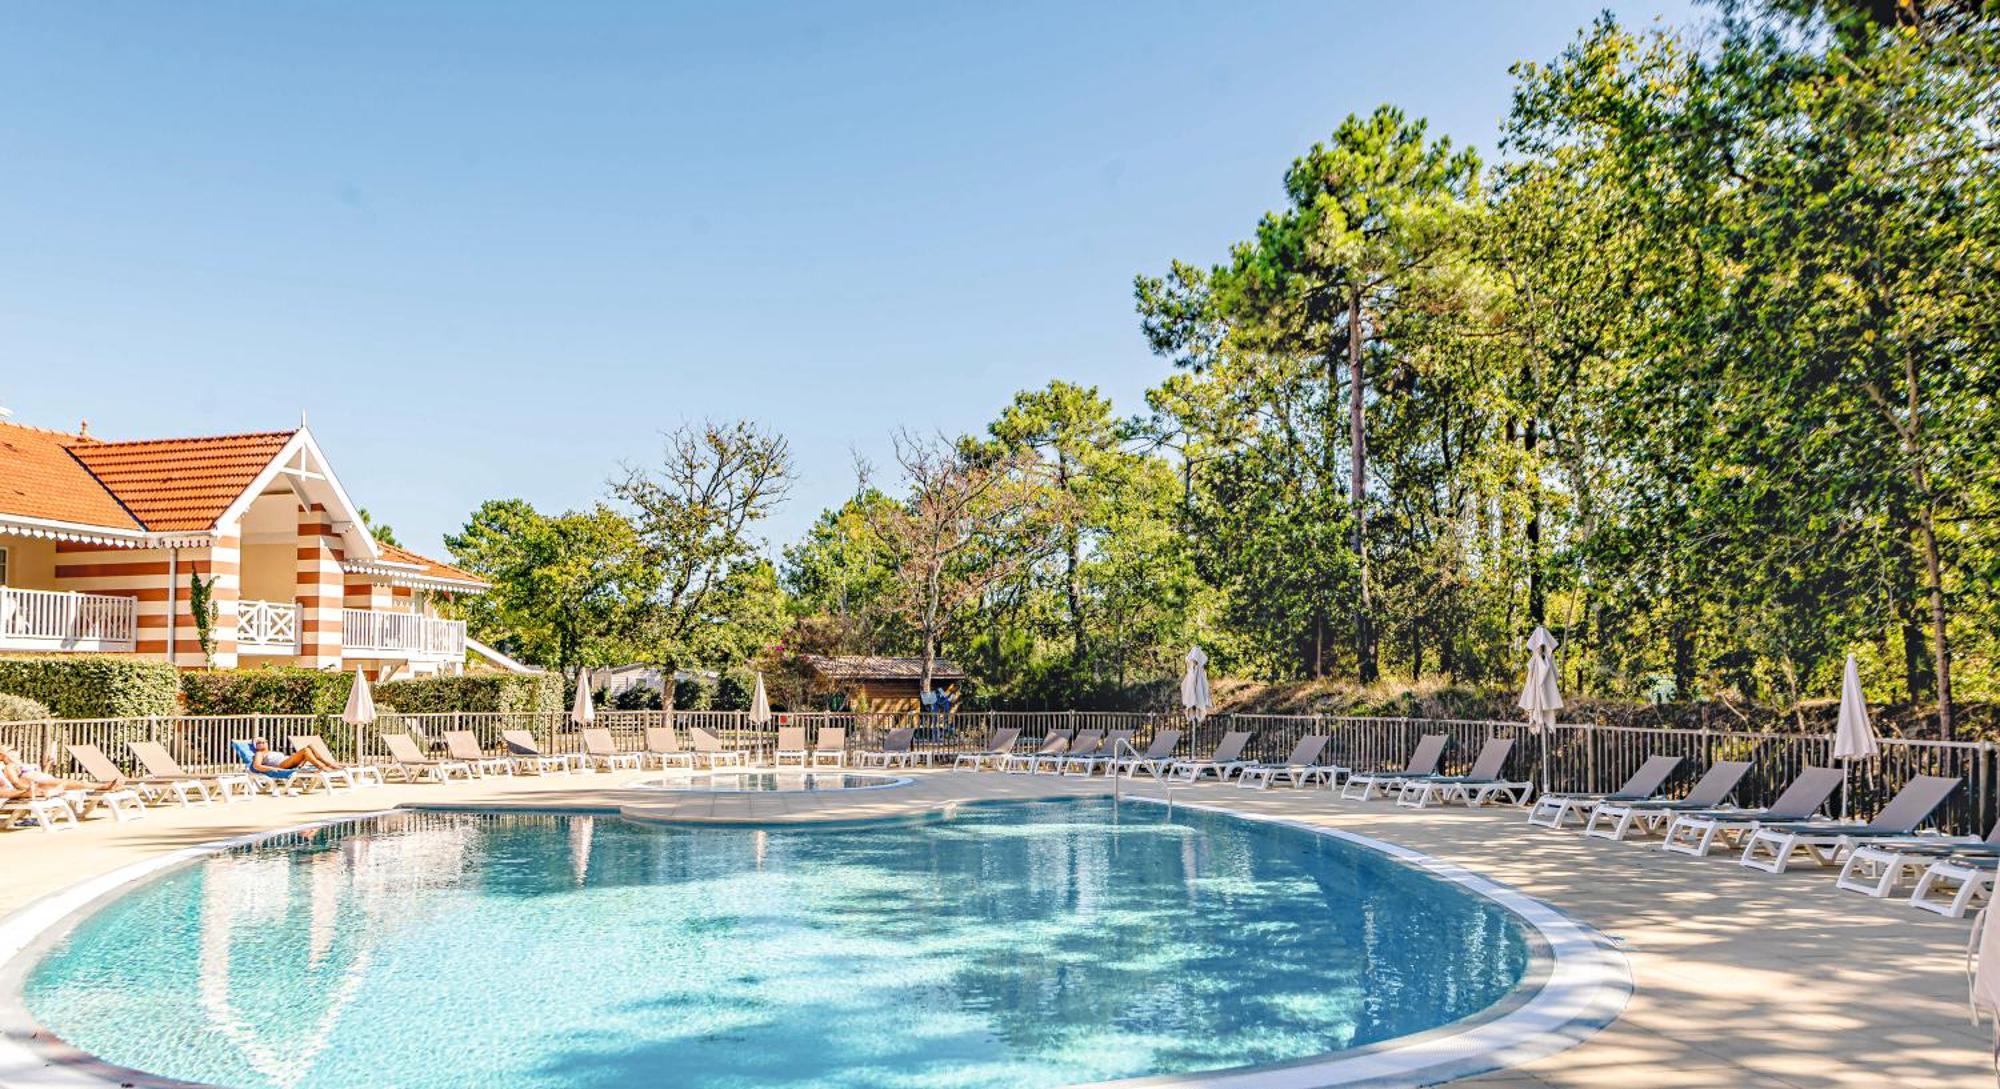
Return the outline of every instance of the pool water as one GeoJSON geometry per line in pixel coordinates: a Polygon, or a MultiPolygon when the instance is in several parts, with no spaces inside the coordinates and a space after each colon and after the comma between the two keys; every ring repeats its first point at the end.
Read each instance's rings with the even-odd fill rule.
{"type": "Polygon", "coordinates": [[[1360,846],[1291,828],[1145,804],[1095,799],[962,807],[953,820],[812,828],[658,827],[608,817],[411,813],[230,851],[144,884],[85,919],[29,973],[24,996],[31,1015],[63,1039],[112,1063],[200,1083],[328,1089],[486,1085],[1010,1089],[1275,1062],[1358,1046],[1443,1025],[1489,1007],[1518,984],[1531,954],[1519,923],[1499,907],[1360,846]]]}
{"type": "Polygon", "coordinates": [[[833,771],[752,771],[734,772],[718,771],[677,776],[637,784],[635,788],[681,792],[733,793],[752,792],[794,792],[873,789],[901,785],[912,781],[905,777],[833,771]]]}

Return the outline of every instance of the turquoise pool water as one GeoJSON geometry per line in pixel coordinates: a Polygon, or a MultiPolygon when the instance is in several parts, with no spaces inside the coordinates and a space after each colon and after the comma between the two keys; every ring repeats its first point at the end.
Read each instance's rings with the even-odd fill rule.
{"type": "Polygon", "coordinates": [[[1510,992],[1530,958],[1519,923],[1496,906],[1372,851],[1300,830],[1151,805],[1091,800],[965,807],[949,822],[765,829],[648,827],[602,816],[405,814],[221,854],[136,888],[83,921],[28,974],[27,1009],[58,1036],[111,1062],[193,1082],[314,1089],[450,1086],[973,1089],[1030,1087],[1292,1060],[1433,1028],[1477,1012],[1510,992]]]}

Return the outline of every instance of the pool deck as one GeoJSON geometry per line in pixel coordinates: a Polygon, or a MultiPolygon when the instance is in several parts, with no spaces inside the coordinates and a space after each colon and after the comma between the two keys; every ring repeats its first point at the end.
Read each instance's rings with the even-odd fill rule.
{"type": "MultiPolygon", "coordinates": [[[[1680,1087],[1993,1087],[1989,1035],[1967,1022],[1963,963],[1970,923],[1834,890],[1832,872],[1807,868],[1776,876],[1743,869],[1726,851],[1706,860],[1665,854],[1656,848],[1528,827],[1519,809],[1412,811],[1384,801],[1342,801],[1325,790],[1260,792],[1207,784],[1173,788],[1174,800],[1356,832],[1457,863],[1562,909],[1608,935],[1628,956],[1636,991],[1620,1020],[1574,1049],[1517,1068],[1453,1083],[1490,1089],[1680,1087]]],[[[500,777],[444,785],[424,784],[152,812],[123,826],[102,817],[66,832],[14,831],[0,834],[0,916],[75,883],[166,852],[231,837],[406,805],[619,809],[636,818],[708,822],[853,820],[922,815],[954,803],[1109,793],[1104,780],[918,770],[906,787],[825,794],[680,795],[622,789],[659,772],[500,777]]],[[[1165,788],[1145,780],[1124,786],[1127,797],[1165,798],[1165,788]]]]}

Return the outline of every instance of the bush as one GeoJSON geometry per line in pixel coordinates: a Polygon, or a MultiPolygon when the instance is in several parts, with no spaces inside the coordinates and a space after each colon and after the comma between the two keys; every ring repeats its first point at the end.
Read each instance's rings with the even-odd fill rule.
{"type": "Polygon", "coordinates": [[[744,711],[750,708],[754,690],[754,679],[744,674],[731,672],[724,674],[718,679],[711,705],[713,709],[727,711],[744,711]]]}
{"type": "Polygon", "coordinates": [[[376,697],[407,713],[492,712],[504,713],[559,712],[564,709],[565,682],[558,674],[507,674],[442,676],[383,682],[375,688],[376,697]]]}
{"type": "Polygon", "coordinates": [[[53,717],[48,707],[39,701],[24,697],[0,693],[0,723],[45,720],[53,717]]]}
{"type": "Polygon", "coordinates": [[[0,692],[35,700],[57,717],[73,719],[132,717],[176,714],[179,702],[179,671],[169,663],[105,656],[0,658],[0,692]]]}
{"type": "Polygon", "coordinates": [[[700,678],[690,677],[675,681],[674,694],[674,706],[676,710],[689,711],[704,710],[709,708],[711,701],[711,690],[700,678]]]}
{"type": "Polygon", "coordinates": [[[646,685],[633,685],[619,691],[605,703],[611,709],[623,711],[658,710],[662,708],[660,694],[658,690],[646,685]]]}
{"type": "Polygon", "coordinates": [[[192,672],[182,675],[181,688],[188,715],[297,714],[329,715],[343,712],[352,687],[353,673],[286,666],[272,666],[249,669],[192,672]]]}

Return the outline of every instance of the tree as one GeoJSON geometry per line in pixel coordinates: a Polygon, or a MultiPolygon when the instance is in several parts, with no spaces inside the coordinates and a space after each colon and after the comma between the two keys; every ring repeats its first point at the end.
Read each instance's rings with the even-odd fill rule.
{"type": "Polygon", "coordinates": [[[983,594],[1052,549],[1059,539],[1062,498],[1047,486],[1045,466],[1032,457],[1017,454],[993,456],[969,444],[920,439],[904,431],[895,437],[896,457],[910,491],[902,505],[873,512],[870,523],[893,559],[893,607],[916,630],[922,659],[920,692],[930,694],[939,646],[983,594]]]}
{"type": "Polygon", "coordinates": [[[626,661],[642,641],[659,576],[632,523],[603,504],[586,511],[547,517],[522,500],[492,500],[480,505],[459,533],[445,538],[456,564],[492,583],[491,591],[466,600],[469,626],[480,637],[531,663],[550,666],[566,673],[577,667],[626,661]]]}
{"type": "Polygon", "coordinates": [[[736,570],[753,563],[758,543],[751,531],[787,493],[793,477],[787,441],[746,421],[721,424],[685,425],[666,434],[661,464],[651,470],[628,466],[611,491],[629,509],[648,562],[658,575],[659,598],[655,604],[651,656],[665,669],[698,661],[701,633],[714,617],[712,599],[736,570]]]}

